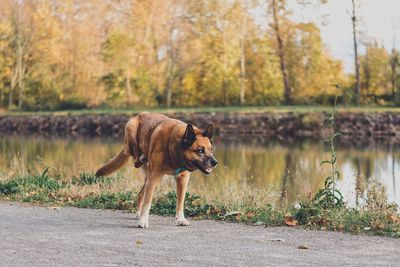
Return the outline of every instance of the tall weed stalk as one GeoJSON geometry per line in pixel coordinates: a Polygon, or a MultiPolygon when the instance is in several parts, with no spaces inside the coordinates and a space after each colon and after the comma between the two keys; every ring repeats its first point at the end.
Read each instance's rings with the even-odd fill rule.
{"type": "Polygon", "coordinates": [[[328,142],[330,149],[330,160],[325,160],[320,163],[322,165],[328,165],[330,168],[330,174],[325,178],[325,182],[324,187],[315,195],[314,201],[317,205],[323,208],[342,207],[345,205],[342,194],[337,188],[337,182],[340,177],[340,174],[337,167],[337,157],[335,143],[336,138],[342,135],[341,133],[336,131],[334,126],[335,120],[335,115],[337,114],[338,106],[337,102],[338,96],[338,92],[342,86],[339,85],[335,85],[336,89],[334,104],[333,109],[330,114],[328,122],[329,122],[330,138],[329,136],[328,142]]]}

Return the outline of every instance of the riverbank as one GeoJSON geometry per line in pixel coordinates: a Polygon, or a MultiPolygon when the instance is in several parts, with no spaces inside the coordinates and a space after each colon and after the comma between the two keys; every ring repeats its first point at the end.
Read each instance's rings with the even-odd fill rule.
{"type": "Polygon", "coordinates": [[[245,225],[202,220],[191,220],[191,227],[176,227],[172,217],[150,216],[152,225],[146,230],[136,228],[132,214],[119,211],[34,206],[27,204],[8,202],[0,202],[0,236],[0,255],[3,266],[107,266],[111,265],[160,266],[278,266],[395,266],[400,260],[398,252],[399,240],[391,238],[360,236],[324,231],[309,231],[297,228],[281,227],[253,227],[245,225]]]}
{"type": "MultiPolygon", "coordinates": [[[[327,230],[360,234],[400,237],[400,215],[397,206],[387,203],[385,192],[379,187],[371,187],[366,195],[365,205],[357,209],[348,208],[341,205],[330,206],[320,200],[308,199],[293,207],[279,206],[274,206],[267,200],[262,200],[253,192],[249,192],[226,203],[213,201],[206,202],[201,196],[187,194],[185,202],[185,214],[189,217],[199,219],[209,219],[243,223],[252,225],[267,226],[301,226],[308,229],[327,230]]],[[[136,195],[140,188],[140,180],[134,186],[131,179],[116,175],[109,177],[96,177],[92,174],[84,173],[77,177],[60,177],[54,178],[49,176],[47,170],[43,174],[15,177],[0,181],[0,199],[61,206],[70,206],[82,208],[113,209],[135,211],[136,205],[136,195]]],[[[169,216],[175,216],[176,195],[174,191],[163,192],[159,191],[156,195],[150,214],[169,216]]]]}
{"type": "MultiPolygon", "coordinates": [[[[281,107],[279,108],[232,108],[165,110],[153,110],[167,114],[172,117],[204,128],[210,122],[214,123],[217,135],[226,140],[246,137],[259,138],[275,138],[279,139],[292,138],[325,138],[328,134],[325,126],[329,117],[329,107],[312,108],[302,107],[293,107],[292,109],[281,107]]],[[[73,112],[39,113],[5,113],[0,116],[0,134],[33,134],[63,136],[107,136],[122,137],[124,130],[124,126],[128,119],[136,114],[136,111],[115,111],[111,112],[91,111],[73,112]]],[[[374,109],[358,108],[340,109],[335,120],[335,129],[344,135],[343,139],[347,139],[353,142],[369,142],[373,140],[380,140],[389,139],[393,142],[400,143],[400,110],[396,108],[378,108],[374,109]]]]}

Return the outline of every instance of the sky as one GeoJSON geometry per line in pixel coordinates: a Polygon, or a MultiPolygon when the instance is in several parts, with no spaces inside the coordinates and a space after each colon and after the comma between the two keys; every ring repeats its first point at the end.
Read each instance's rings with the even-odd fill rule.
{"type": "MultiPolygon", "coordinates": [[[[354,66],[353,56],[354,54],[352,31],[352,27],[350,15],[351,9],[351,0],[329,0],[327,4],[303,7],[298,4],[296,0],[286,0],[293,13],[292,18],[296,21],[315,21],[320,28],[322,37],[332,55],[336,58],[344,60],[345,72],[353,72],[354,66]]],[[[400,0],[358,0],[359,6],[359,23],[360,39],[365,40],[370,40],[374,39],[380,42],[389,50],[393,49],[394,42],[399,50],[400,48],[400,0]]],[[[360,48],[361,52],[365,49],[361,43],[360,48]]],[[[313,2],[318,2],[318,0],[310,0],[313,2]]]]}

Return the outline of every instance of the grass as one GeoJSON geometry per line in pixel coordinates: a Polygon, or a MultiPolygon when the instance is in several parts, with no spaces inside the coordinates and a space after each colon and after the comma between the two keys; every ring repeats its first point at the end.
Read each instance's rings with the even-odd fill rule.
{"type": "MultiPolygon", "coordinates": [[[[297,207],[283,208],[277,208],[266,202],[255,200],[237,199],[235,203],[207,202],[200,196],[187,193],[185,203],[185,215],[199,219],[213,219],[244,223],[253,225],[276,226],[299,226],[311,229],[341,231],[356,234],[364,234],[395,237],[400,237],[400,216],[397,207],[386,202],[385,192],[378,185],[370,187],[365,202],[365,206],[358,209],[353,209],[342,206],[328,206],[320,204],[319,200],[315,199],[300,203],[297,207]]],[[[73,206],[81,208],[112,209],[128,210],[134,212],[136,205],[136,194],[127,189],[120,191],[111,190],[110,184],[118,183],[124,179],[118,176],[98,179],[92,174],[86,173],[61,181],[57,178],[50,177],[47,170],[39,175],[28,175],[11,178],[0,182],[0,198],[4,200],[11,200],[29,202],[39,202],[44,204],[66,206],[73,206]]],[[[151,210],[152,214],[171,216],[175,215],[176,192],[171,191],[156,194],[151,210]]]]}
{"type": "MultiPolygon", "coordinates": [[[[209,107],[179,108],[144,108],[122,109],[93,109],[71,110],[47,111],[39,111],[35,112],[25,111],[12,111],[10,112],[6,111],[0,112],[0,115],[9,115],[13,116],[30,115],[57,115],[61,116],[70,115],[90,115],[109,114],[113,115],[124,114],[131,114],[143,111],[148,111],[164,113],[173,113],[180,112],[197,113],[206,112],[204,113],[219,112],[236,112],[240,113],[261,112],[293,112],[297,113],[318,112],[328,112],[332,110],[331,106],[325,106],[315,105],[313,106],[247,106],[209,107]]],[[[339,108],[339,111],[348,112],[400,112],[400,107],[365,106],[358,107],[354,106],[348,106],[339,108]]]]}

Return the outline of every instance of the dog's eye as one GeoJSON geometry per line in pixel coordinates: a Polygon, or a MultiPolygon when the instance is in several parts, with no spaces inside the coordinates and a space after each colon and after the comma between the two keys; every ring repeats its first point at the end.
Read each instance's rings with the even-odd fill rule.
{"type": "Polygon", "coordinates": [[[197,151],[199,154],[204,154],[205,152],[204,148],[198,148],[197,151]]]}

